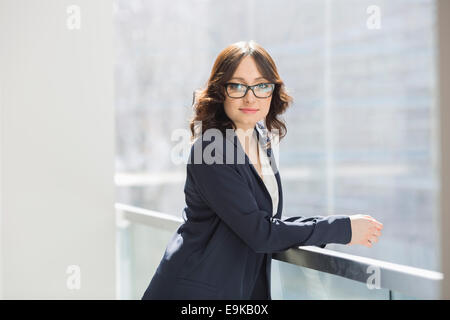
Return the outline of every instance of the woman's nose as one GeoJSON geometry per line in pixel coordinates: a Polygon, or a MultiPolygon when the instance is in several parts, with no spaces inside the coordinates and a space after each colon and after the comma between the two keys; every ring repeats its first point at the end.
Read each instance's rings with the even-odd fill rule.
{"type": "Polygon", "coordinates": [[[245,102],[249,104],[254,102],[256,99],[256,98],[252,90],[250,89],[249,89],[244,97],[243,96],[244,102],[245,102]]]}

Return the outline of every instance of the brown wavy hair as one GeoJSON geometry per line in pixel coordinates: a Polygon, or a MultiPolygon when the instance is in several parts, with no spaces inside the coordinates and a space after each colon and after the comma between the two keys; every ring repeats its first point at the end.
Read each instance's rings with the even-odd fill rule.
{"type": "MultiPolygon", "coordinates": [[[[274,129],[278,130],[279,141],[286,135],[287,131],[285,123],[277,117],[284,113],[291,104],[293,99],[287,92],[285,86],[278,73],[275,63],[267,51],[253,40],[249,41],[242,41],[231,44],[220,52],[214,63],[210,76],[204,89],[194,90],[192,106],[195,115],[190,119],[191,141],[202,134],[207,130],[211,128],[219,129],[225,137],[226,129],[236,129],[235,125],[232,121],[226,114],[224,108],[225,94],[225,84],[232,76],[243,58],[247,56],[252,56],[257,66],[258,70],[266,79],[275,84],[269,111],[265,119],[265,127],[270,133],[274,129]],[[195,121],[201,121],[202,133],[195,126],[195,121]]],[[[270,140],[267,145],[270,147],[270,140]]]]}

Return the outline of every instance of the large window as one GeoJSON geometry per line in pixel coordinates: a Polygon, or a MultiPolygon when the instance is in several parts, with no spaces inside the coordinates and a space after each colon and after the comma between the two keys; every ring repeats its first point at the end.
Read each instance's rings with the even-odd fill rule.
{"type": "Polygon", "coordinates": [[[435,2],[430,0],[414,1],[407,0],[377,1],[352,0],[326,1],[311,0],[259,1],[184,1],[117,0],[115,6],[116,51],[117,171],[117,201],[180,216],[184,207],[185,164],[176,164],[171,161],[172,149],[177,142],[170,139],[176,129],[188,130],[193,90],[205,85],[215,58],[224,47],[236,41],[253,39],[265,47],[273,57],[295,103],[284,116],[289,131],[279,146],[279,165],[284,197],[283,216],[366,213],[384,223],[383,234],[373,248],[358,246],[328,245],[327,248],[402,264],[439,271],[437,166],[435,51],[435,2]],[[380,28],[371,28],[378,11],[380,28]]]}

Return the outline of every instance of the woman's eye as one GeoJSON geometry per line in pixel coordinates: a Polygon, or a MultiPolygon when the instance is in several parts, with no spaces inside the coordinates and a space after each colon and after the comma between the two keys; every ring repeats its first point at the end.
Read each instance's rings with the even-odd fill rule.
{"type": "Polygon", "coordinates": [[[267,84],[263,83],[261,84],[260,84],[257,86],[261,89],[266,89],[267,88],[267,84]]]}
{"type": "Polygon", "coordinates": [[[240,84],[230,84],[230,88],[234,90],[239,90],[243,88],[244,87],[240,84]]]}

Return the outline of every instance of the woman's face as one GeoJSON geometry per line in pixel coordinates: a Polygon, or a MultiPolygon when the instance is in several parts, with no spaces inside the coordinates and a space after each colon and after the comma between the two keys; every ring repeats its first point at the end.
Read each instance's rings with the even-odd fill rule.
{"type": "MultiPolygon", "coordinates": [[[[269,112],[272,96],[265,98],[257,98],[250,89],[249,89],[244,97],[240,98],[231,98],[225,93],[224,109],[226,114],[233,122],[238,129],[249,130],[249,129],[253,130],[257,122],[265,118],[269,112]],[[255,112],[246,111],[245,109],[256,110],[255,112]]],[[[259,72],[253,57],[247,55],[241,62],[235,71],[231,79],[227,83],[233,82],[241,84],[252,85],[264,83],[269,83],[268,79],[264,78],[259,72]]]]}

